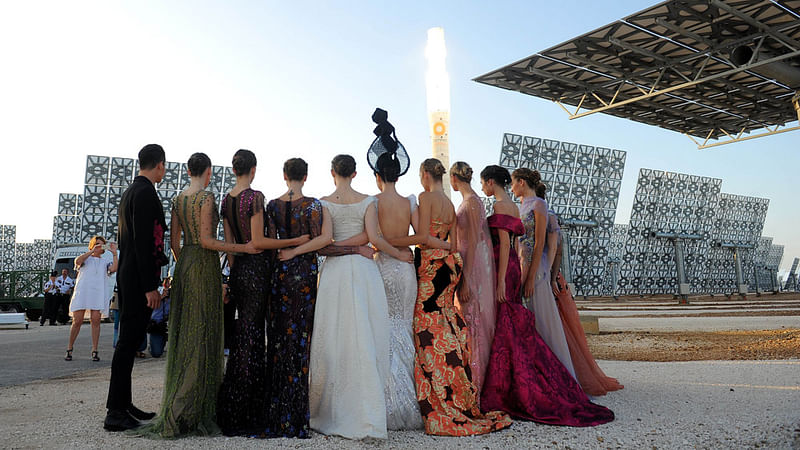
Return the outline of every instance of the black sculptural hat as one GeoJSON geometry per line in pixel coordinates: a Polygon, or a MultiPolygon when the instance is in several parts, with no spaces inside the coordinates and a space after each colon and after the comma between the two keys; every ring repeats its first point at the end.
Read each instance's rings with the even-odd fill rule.
{"type": "Polygon", "coordinates": [[[388,157],[397,162],[399,166],[398,176],[404,175],[408,170],[410,166],[410,159],[407,152],[402,143],[397,140],[394,127],[388,121],[388,112],[377,107],[372,116],[372,121],[378,124],[373,131],[376,136],[368,150],[367,158],[369,166],[377,173],[378,171],[378,161],[383,155],[388,154],[388,157]]]}

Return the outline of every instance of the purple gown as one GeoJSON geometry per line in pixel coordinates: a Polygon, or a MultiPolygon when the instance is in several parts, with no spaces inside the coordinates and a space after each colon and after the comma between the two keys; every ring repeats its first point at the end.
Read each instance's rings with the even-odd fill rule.
{"type": "MultiPolygon", "coordinates": [[[[591,403],[580,386],[542,339],[536,330],[534,313],[521,305],[520,266],[517,254],[511,248],[506,273],[506,302],[498,304],[495,335],[480,401],[481,409],[485,411],[498,410],[508,412],[513,418],[551,424],[581,427],[598,425],[614,420],[614,413],[605,407],[591,403]]],[[[492,237],[495,267],[499,267],[499,231],[507,231],[513,237],[524,233],[524,227],[519,218],[501,214],[494,214],[487,219],[492,237]]]]}

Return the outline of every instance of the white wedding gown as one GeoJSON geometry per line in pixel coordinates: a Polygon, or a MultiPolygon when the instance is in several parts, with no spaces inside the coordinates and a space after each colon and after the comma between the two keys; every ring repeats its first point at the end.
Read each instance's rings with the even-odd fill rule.
{"type": "MultiPolygon", "coordinates": [[[[321,433],[355,439],[369,437],[385,439],[387,435],[385,389],[389,378],[389,341],[387,301],[382,278],[374,261],[357,254],[353,255],[327,257],[320,270],[310,357],[310,427],[321,433]]],[[[358,203],[346,205],[322,201],[322,205],[331,213],[334,239],[343,240],[364,232],[364,219],[366,208],[377,199],[368,197],[358,203]]]]}
{"type": "MultiPolygon", "coordinates": [[[[386,405],[387,427],[391,430],[402,430],[421,429],[423,424],[415,389],[414,370],[415,348],[413,338],[413,322],[417,291],[416,271],[413,264],[400,261],[382,252],[377,254],[376,261],[384,282],[389,311],[390,342],[389,353],[391,374],[386,393],[386,405]]],[[[408,197],[413,212],[416,207],[415,196],[408,197]]]]}

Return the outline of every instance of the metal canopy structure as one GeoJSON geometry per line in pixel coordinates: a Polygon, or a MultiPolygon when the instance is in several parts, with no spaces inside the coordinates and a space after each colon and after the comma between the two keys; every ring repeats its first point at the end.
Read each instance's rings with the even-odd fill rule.
{"type": "Polygon", "coordinates": [[[559,104],[572,119],[601,112],[687,134],[701,148],[793,130],[800,127],[782,128],[800,117],[795,92],[800,86],[800,0],[669,0],[519,61],[478,77],[474,81],[550,100],[559,104]],[[709,144],[709,140],[719,138],[723,141],[709,144]],[[759,129],[757,136],[749,134],[759,129]]]}

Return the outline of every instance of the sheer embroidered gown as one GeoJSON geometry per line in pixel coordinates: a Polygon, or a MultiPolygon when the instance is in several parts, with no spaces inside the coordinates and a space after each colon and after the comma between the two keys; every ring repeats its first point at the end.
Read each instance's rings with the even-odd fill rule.
{"type": "MultiPolygon", "coordinates": [[[[552,351],[574,378],[575,373],[570,356],[561,320],[550,283],[550,271],[548,265],[547,251],[544,250],[535,277],[535,288],[533,298],[522,298],[523,304],[530,310],[534,312],[536,319],[536,329],[552,351]]],[[[526,271],[531,263],[532,256],[535,243],[536,212],[541,213],[547,222],[547,203],[542,198],[525,198],[520,207],[520,217],[524,226],[524,233],[520,238],[520,250],[522,270],[526,271]]],[[[546,222],[540,226],[548,227],[546,222]]]]}
{"type": "Polygon", "coordinates": [[[484,206],[477,196],[470,196],[467,200],[463,201],[457,211],[458,242],[457,249],[464,262],[462,280],[473,296],[464,303],[456,290],[455,301],[461,312],[470,334],[470,358],[469,362],[473,381],[479,399],[488,362],[495,330],[496,316],[495,287],[495,272],[492,253],[492,244],[486,219],[484,206]]]}
{"type": "MultiPolygon", "coordinates": [[[[387,426],[389,430],[419,429],[423,426],[415,391],[414,380],[414,361],[415,351],[413,337],[413,325],[414,309],[417,292],[417,280],[413,264],[398,260],[380,251],[375,258],[383,280],[388,304],[389,318],[389,342],[390,376],[388,382],[386,395],[387,419],[387,426]]],[[[416,200],[414,195],[408,197],[412,214],[416,206],[416,200]]]]}
{"type": "MultiPolygon", "coordinates": [[[[155,437],[172,438],[188,435],[210,435],[220,432],[215,422],[217,394],[223,377],[222,316],[222,282],[218,252],[200,247],[201,207],[207,199],[214,199],[214,195],[206,190],[189,195],[180,194],[172,200],[172,220],[179,220],[183,233],[183,244],[175,268],[170,300],[170,311],[166,357],[167,361],[164,390],[160,412],[153,422],[134,432],[155,437]]],[[[212,224],[218,223],[219,218],[214,204],[212,224]]]]}

